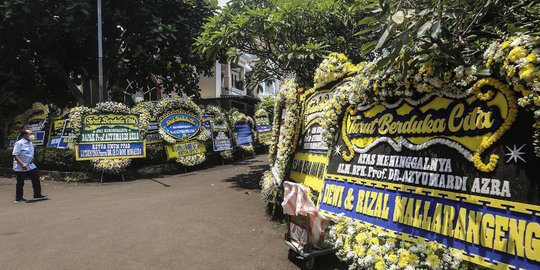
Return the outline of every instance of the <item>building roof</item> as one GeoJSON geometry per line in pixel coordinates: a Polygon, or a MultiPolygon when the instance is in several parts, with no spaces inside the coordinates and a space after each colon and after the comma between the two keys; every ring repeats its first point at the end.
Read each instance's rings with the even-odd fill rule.
{"type": "Polygon", "coordinates": [[[260,98],[259,100],[258,98],[246,95],[223,95],[219,97],[203,98],[200,99],[202,100],[227,100],[225,99],[237,100],[246,102],[250,102],[255,103],[260,102],[260,98]]]}

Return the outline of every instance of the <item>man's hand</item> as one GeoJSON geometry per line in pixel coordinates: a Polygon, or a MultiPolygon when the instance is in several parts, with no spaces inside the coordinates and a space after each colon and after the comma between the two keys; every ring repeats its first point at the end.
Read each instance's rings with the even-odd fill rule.
{"type": "Polygon", "coordinates": [[[21,166],[24,170],[28,170],[28,165],[24,163],[22,163],[21,166]]]}
{"type": "Polygon", "coordinates": [[[34,159],[32,158],[29,162],[28,164],[33,164],[34,163],[34,159]]]}

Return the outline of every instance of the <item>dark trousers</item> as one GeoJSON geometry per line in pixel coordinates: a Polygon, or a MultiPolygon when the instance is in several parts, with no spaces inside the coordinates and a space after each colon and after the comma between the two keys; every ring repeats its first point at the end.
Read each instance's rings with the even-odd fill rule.
{"type": "Polygon", "coordinates": [[[31,180],[34,194],[34,197],[38,197],[41,196],[41,188],[38,169],[34,169],[29,171],[23,172],[16,172],[16,181],[17,179],[16,188],[16,199],[19,200],[23,198],[23,192],[24,182],[27,177],[31,180]]]}

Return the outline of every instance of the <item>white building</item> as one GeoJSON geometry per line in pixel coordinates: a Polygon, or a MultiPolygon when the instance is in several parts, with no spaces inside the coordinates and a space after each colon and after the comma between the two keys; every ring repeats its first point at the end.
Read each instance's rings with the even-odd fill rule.
{"type": "Polygon", "coordinates": [[[280,81],[276,79],[271,81],[271,83],[264,82],[260,82],[256,87],[248,88],[245,83],[246,74],[252,70],[251,66],[257,60],[253,55],[245,54],[240,56],[237,63],[221,63],[217,61],[215,63],[212,77],[201,76],[199,86],[201,90],[201,100],[204,105],[212,104],[217,105],[227,110],[233,107],[249,115],[253,115],[255,106],[264,96],[272,96],[276,95],[280,87],[280,81]]]}

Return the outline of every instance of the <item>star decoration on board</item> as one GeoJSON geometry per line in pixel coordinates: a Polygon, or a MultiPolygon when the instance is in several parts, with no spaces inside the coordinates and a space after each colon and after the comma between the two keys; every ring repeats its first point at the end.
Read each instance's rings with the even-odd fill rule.
{"type": "Polygon", "coordinates": [[[339,155],[341,156],[342,145],[336,145],[334,149],[334,156],[339,155]]]}
{"type": "Polygon", "coordinates": [[[521,151],[525,146],[527,144],[523,144],[521,147],[517,148],[517,145],[514,145],[512,150],[510,147],[506,146],[504,146],[508,149],[509,153],[506,153],[505,156],[509,156],[507,163],[508,163],[512,160],[514,160],[514,163],[518,163],[518,159],[526,163],[525,159],[521,156],[526,153],[521,151]]]}

